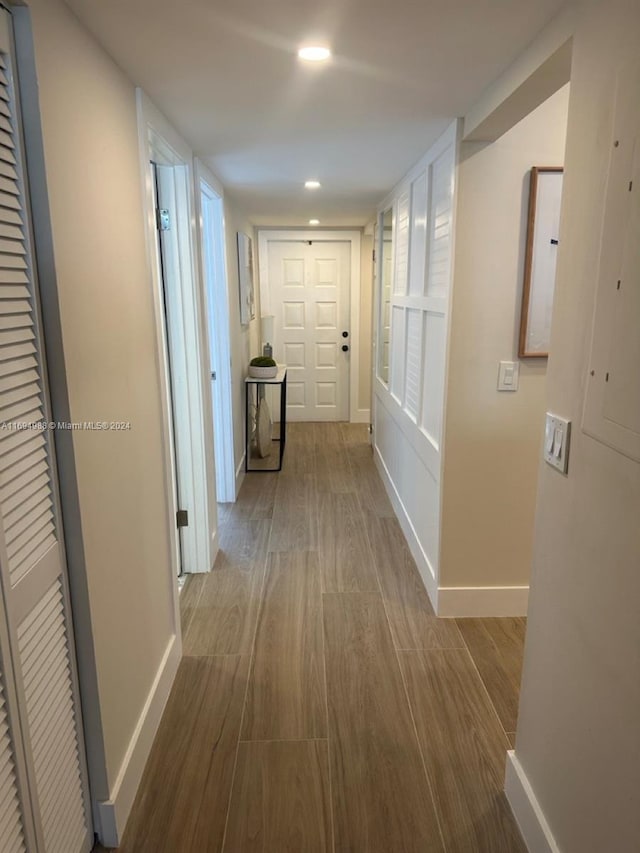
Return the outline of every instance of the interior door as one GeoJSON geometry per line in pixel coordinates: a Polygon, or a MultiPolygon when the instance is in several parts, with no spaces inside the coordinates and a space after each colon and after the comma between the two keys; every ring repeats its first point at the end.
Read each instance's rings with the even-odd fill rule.
{"type": "Polygon", "coordinates": [[[31,245],[30,215],[25,176],[19,106],[16,95],[11,19],[6,10],[0,8],[0,847],[3,851],[58,851],[82,853],[91,849],[93,840],[87,794],[83,741],[66,565],[57,495],[57,478],[36,278],[31,245]]]}
{"type": "Polygon", "coordinates": [[[287,418],[292,421],[343,421],[349,418],[350,304],[351,244],[347,241],[292,240],[288,241],[270,241],[269,246],[269,279],[274,316],[274,352],[276,360],[288,366],[287,393],[287,418]]]}
{"type": "Polygon", "coordinates": [[[167,371],[172,424],[171,447],[173,466],[173,479],[174,501],[178,528],[177,545],[177,572],[179,577],[183,575],[185,560],[189,566],[188,555],[185,555],[184,528],[178,515],[179,510],[188,508],[187,498],[181,486],[179,448],[186,443],[186,438],[182,440],[181,425],[177,416],[180,391],[179,381],[180,371],[178,362],[183,354],[180,337],[176,334],[176,324],[171,322],[174,313],[179,312],[179,303],[173,295],[175,289],[171,286],[180,274],[179,255],[175,237],[176,209],[173,185],[173,168],[153,164],[155,183],[155,198],[157,211],[159,276],[164,310],[164,326],[166,346],[167,371]]]}

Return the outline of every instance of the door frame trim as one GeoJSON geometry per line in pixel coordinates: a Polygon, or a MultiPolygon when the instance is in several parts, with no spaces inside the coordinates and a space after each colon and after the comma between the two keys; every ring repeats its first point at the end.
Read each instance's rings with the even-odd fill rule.
{"type": "Polygon", "coordinates": [[[349,382],[349,423],[368,423],[370,414],[368,409],[364,410],[358,408],[360,338],[361,257],[362,230],[288,229],[258,229],[258,270],[260,294],[261,318],[272,315],[271,302],[271,291],[268,273],[268,254],[270,242],[304,240],[319,242],[350,242],[350,267],[350,337],[349,382]]]}
{"type": "Polygon", "coordinates": [[[211,384],[212,407],[208,414],[214,437],[215,471],[215,487],[218,502],[234,502],[237,494],[234,449],[233,420],[233,386],[231,372],[231,350],[226,227],[224,204],[224,187],[206,165],[196,158],[195,163],[196,195],[195,199],[198,227],[199,248],[202,273],[205,326],[207,333],[207,376],[210,369],[210,350],[215,350],[217,365],[216,391],[211,384]],[[218,298],[212,311],[209,295],[210,286],[206,253],[207,244],[205,240],[203,196],[219,208],[216,212],[221,239],[221,245],[215,259],[219,288],[214,283],[213,288],[218,298]],[[216,398],[219,404],[216,412],[216,398]]]}
{"type": "MultiPolygon", "coordinates": [[[[140,88],[137,93],[140,157],[147,253],[152,277],[158,367],[161,387],[167,527],[172,563],[172,575],[177,578],[178,537],[175,520],[174,464],[171,449],[173,427],[164,322],[164,310],[159,275],[157,230],[150,161],[176,167],[176,187],[179,192],[181,206],[188,216],[179,232],[181,266],[185,275],[179,299],[183,316],[178,319],[182,325],[189,378],[187,384],[188,406],[186,434],[190,447],[181,460],[186,470],[179,472],[184,482],[190,483],[192,507],[185,507],[193,512],[195,524],[191,552],[193,556],[192,571],[206,572],[212,568],[212,547],[211,524],[216,522],[209,512],[215,513],[215,493],[211,496],[209,487],[214,478],[213,435],[204,426],[204,417],[210,401],[210,390],[204,376],[205,354],[200,268],[197,247],[194,170],[192,151],[140,88]]],[[[172,580],[174,607],[175,634],[180,634],[179,598],[177,582],[172,580]]]]}

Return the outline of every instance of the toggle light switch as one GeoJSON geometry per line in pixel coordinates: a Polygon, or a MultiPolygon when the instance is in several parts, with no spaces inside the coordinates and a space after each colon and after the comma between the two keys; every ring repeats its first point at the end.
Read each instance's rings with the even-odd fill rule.
{"type": "Polygon", "coordinates": [[[546,418],[544,444],[544,458],[547,463],[558,470],[563,474],[567,474],[571,422],[565,419],[547,412],[546,418]]]}

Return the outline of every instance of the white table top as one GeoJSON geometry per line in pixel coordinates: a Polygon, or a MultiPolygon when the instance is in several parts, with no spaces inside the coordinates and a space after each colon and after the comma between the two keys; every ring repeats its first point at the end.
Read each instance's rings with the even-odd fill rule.
{"type": "Polygon", "coordinates": [[[281,384],[284,380],[287,370],[287,366],[285,365],[279,364],[276,376],[272,378],[261,378],[249,376],[245,377],[245,383],[260,384],[281,384]]]}

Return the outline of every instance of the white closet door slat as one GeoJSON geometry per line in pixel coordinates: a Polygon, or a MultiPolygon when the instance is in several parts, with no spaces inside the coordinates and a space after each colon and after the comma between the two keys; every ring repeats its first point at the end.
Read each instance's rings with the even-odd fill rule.
{"type": "Polygon", "coordinates": [[[8,713],[5,698],[4,675],[0,669],[0,826],[0,837],[3,853],[25,853],[26,849],[22,811],[16,773],[13,741],[9,727],[8,713]]]}
{"type": "MultiPolygon", "coordinates": [[[[0,223],[11,225],[23,226],[23,221],[22,216],[17,211],[0,208],[0,223]]],[[[7,155],[6,150],[0,147],[0,161],[12,167],[16,167],[17,163],[13,154],[7,155]]]]}
{"type": "Polygon", "coordinates": [[[32,396],[26,399],[20,400],[9,406],[0,408],[0,423],[19,425],[21,429],[23,424],[32,423],[37,423],[43,415],[42,409],[40,408],[40,401],[38,396],[32,396]],[[36,413],[36,417],[31,419],[32,413],[36,413]]]}
{"type": "Polygon", "coordinates": [[[35,608],[35,618],[27,617],[17,631],[21,660],[35,638],[43,634],[52,638],[51,645],[57,652],[57,665],[43,671],[36,656],[31,655],[22,667],[30,729],[49,729],[49,737],[41,739],[33,750],[33,758],[43,831],[49,849],[74,851],[73,840],[85,836],[81,829],[87,824],[84,811],[69,655],[68,639],[65,621],[62,585],[59,579],[49,589],[35,608]],[[60,790],[65,792],[65,810],[68,819],[60,823],[58,808],[60,790]],[[37,702],[37,696],[47,693],[51,702],[37,702]],[[57,690],[61,681],[69,689],[57,690]],[[59,747],[51,751],[50,744],[55,744],[59,747]]]}
{"type": "Polygon", "coordinates": [[[11,512],[14,508],[24,501],[29,494],[34,493],[43,485],[48,485],[49,481],[46,458],[44,452],[39,460],[28,469],[0,489],[0,500],[3,504],[7,512],[11,512]]]}
{"type": "MultiPolygon", "coordinates": [[[[0,233],[0,254],[15,255],[26,255],[26,249],[23,240],[22,235],[18,233],[19,236],[13,237],[6,237],[0,233]]],[[[0,184],[3,180],[7,180],[0,177],[0,184]]]]}
{"type": "Polygon", "coordinates": [[[25,326],[29,325],[28,319],[28,315],[13,312],[2,315],[0,315],[0,330],[7,330],[26,327],[25,326]]]}
{"type": "Polygon", "coordinates": [[[26,445],[30,449],[38,444],[38,438],[44,443],[45,439],[41,434],[36,433],[31,429],[6,429],[0,431],[0,470],[4,471],[12,464],[25,455],[23,445],[26,445]]]}
{"type": "Polygon", "coordinates": [[[9,528],[27,513],[46,501],[50,501],[50,486],[45,477],[35,481],[28,489],[21,490],[18,494],[18,502],[16,502],[15,508],[6,514],[7,526],[9,528]]]}
{"type": "Polygon", "coordinates": [[[15,389],[19,388],[29,383],[38,382],[39,378],[39,372],[30,366],[26,366],[23,370],[15,370],[0,377],[0,401],[3,395],[15,389]]]}
{"type": "Polygon", "coordinates": [[[29,324],[25,326],[19,327],[7,330],[0,330],[0,346],[4,346],[23,342],[35,340],[35,335],[33,329],[29,324]]]}
{"type": "MultiPolygon", "coordinates": [[[[0,175],[0,192],[6,193],[11,195],[20,196],[20,191],[16,180],[9,179],[4,176],[0,175]]],[[[5,129],[0,123],[0,131],[5,129]]],[[[5,125],[10,126],[10,122],[6,121],[5,125]]]]}
{"type": "MultiPolygon", "coordinates": [[[[23,235],[21,229],[17,226],[8,224],[4,222],[0,221],[0,238],[11,240],[23,240],[23,235]]],[[[15,174],[15,168],[1,161],[0,162],[0,174],[6,175],[11,173],[15,174]]]]}
{"type": "MultiPolygon", "coordinates": [[[[6,537],[7,550],[11,554],[15,543],[19,541],[24,537],[26,541],[29,541],[33,528],[38,524],[53,521],[53,515],[50,491],[47,489],[43,494],[42,498],[31,510],[27,511],[21,507],[13,523],[6,522],[6,537]]],[[[15,513],[11,515],[15,517],[15,513]]]]}
{"type": "Polygon", "coordinates": [[[11,294],[11,298],[5,299],[0,302],[0,315],[21,315],[28,314],[31,310],[30,302],[26,299],[20,299],[11,294]]]}
{"type": "Polygon", "coordinates": [[[21,384],[7,392],[0,400],[2,404],[0,407],[0,423],[4,423],[13,422],[15,418],[14,411],[18,412],[16,408],[19,405],[32,407],[28,402],[34,399],[38,399],[38,385],[32,382],[25,384],[21,384]]]}

